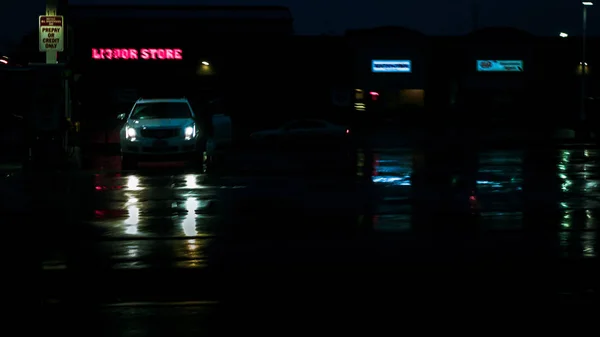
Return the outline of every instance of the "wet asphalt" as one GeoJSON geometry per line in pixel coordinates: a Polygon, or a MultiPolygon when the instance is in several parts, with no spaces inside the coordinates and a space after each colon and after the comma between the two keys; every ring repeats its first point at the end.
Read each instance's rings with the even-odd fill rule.
{"type": "Polygon", "coordinates": [[[7,224],[14,227],[36,222],[42,269],[41,286],[46,325],[65,333],[74,331],[79,323],[65,323],[64,316],[76,316],[100,335],[141,335],[176,336],[235,332],[242,327],[227,322],[232,318],[247,325],[247,331],[259,331],[273,324],[264,322],[264,314],[283,324],[296,324],[297,310],[309,316],[309,326],[324,319],[332,325],[331,309],[344,317],[365,317],[390,306],[427,307],[445,308],[460,303],[472,314],[484,307],[492,311],[507,303],[587,303],[598,299],[598,223],[600,195],[600,152],[590,145],[567,149],[515,149],[507,150],[459,149],[455,152],[410,148],[356,149],[348,162],[331,155],[236,154],[216,173],[182,167],[180,163],[150,164],[136,171],[120,171],[118,156],[96,155],[92,167],[78,172],[36,174],[4,173],[1,184],[7,224]]]}

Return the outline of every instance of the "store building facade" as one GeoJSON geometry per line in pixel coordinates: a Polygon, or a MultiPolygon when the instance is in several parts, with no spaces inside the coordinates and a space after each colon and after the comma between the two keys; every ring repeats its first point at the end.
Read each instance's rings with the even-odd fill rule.
{"type": "Polygon", "coordinates": [[[196,6],[192,7],[146,6],[69,6],[66,16],[72,33],[70,37],[70,65],[74,74],[74,89],[80,111],[84,111],[86,117],[96,120],[106,120],[130,107],[138,97],[187,97],[199,109],[208,109],[208,103],[229,94],[257,88],[257,83],[268,86],[265,90],[275,90],[277,81],[267,79],[280,78],[280,64],[284,63],[286,50],[280,47],[293,35],[293,19],[286,7],[272,7],[196,6]]]}
{"type": "Polygon", "coordinates": [[[532,35],[526,32],[510,28],[487,28],[473,32],[464,38],[461,48],[460,72],[455,80],[456,88],[453,99],[459,112],[467,116],[470,121],[483,123],[500,124],[512,123],[517,119],[526,115],[530,116],[535,106],[537,90],[536,81],[539,77],[541,64],[536,59],[537,41],[532,35]]]}
{"type": "Polygon", "coordinates": [[[426,63],[428,47],[428,39],[419,32],[399,27],[383,27],[369,30],[347,31],[346,38],[353,52],[354,94],[355,110],[359,114],[367,114],[373,118],[399,122],[413,120],[420,116],[425,105],[425,94],[427,74],[427,67],[426,63]]]}

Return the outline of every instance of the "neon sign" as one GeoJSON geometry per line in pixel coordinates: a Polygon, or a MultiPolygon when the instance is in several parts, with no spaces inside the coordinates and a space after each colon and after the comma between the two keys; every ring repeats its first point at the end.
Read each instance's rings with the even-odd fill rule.
{"type": "Polygon", "coordinates": [[[168,49],[145,48],[141,49],[123,48],[92,48],[91,53],[92,59],[97,60],[140,60],[138,59],[147,60],[182,60],[182,49],[168,49]]]}
{"type": "Polygon", "coordinates": [[[377,73],[410,73],[412,66],[412,62],[409,60],[372,60],[372,72],[377,73]]]}
{"type": "Polygon", "coordinates": [[[482,72],[523,72],[523,60],[477,60],[477,71],[482,72]]]}

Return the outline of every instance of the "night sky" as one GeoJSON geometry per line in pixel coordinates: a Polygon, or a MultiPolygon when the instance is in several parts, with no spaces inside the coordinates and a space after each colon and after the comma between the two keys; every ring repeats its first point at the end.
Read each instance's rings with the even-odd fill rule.
{"type": "MultiPolygon", "coordinates": [[[[534,34],[551,36],[563,31],[573,35],[580,35],[582,28],[582,4],[577,0],[392,0],[259,0],[255,2],[248,0],[113,0],[70,0],[75,4],[166,4],[231,5],[282,5],[290,8],[295,19],[295,30],[299,34],[343,33],[345,29],[364,28],[388,25],[404,26],[432,35],[458,35],[467,33],[474,28],[473,11],[473,2],[479,2],[479,26],[511,26],[529,31],[534,34]]],[[[37,28],[37,16],[44,13],[45,0],[3,0],[2,10],[4,15],[0,23],[0,43],[17,42],[26,31],[37,28]]],[[[600,0],[596,0],[597,4],[588,9],[588,35],[600,35],[600,0]]]]}

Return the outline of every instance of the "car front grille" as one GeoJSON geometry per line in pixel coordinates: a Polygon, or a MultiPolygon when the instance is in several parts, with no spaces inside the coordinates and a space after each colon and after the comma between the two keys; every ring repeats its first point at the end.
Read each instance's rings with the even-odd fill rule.
{"type": "Polygon", "coordinates": [[[141,136],[145,138],[154,138],[159,139],[170,138],[175,137],[180,135],[181,130],[179,129],[142,129],[141,132],[141,136]]]}
{"type": "Polygon", "coordinates": [[[147,147],[143,147],[142,150],[143,152],[152,153],[158,153],[156,154],[165,153],[176,152],[179,150],[178,147],[174,146],[167,146],[169,147],[159,148],[147,147]]]}

